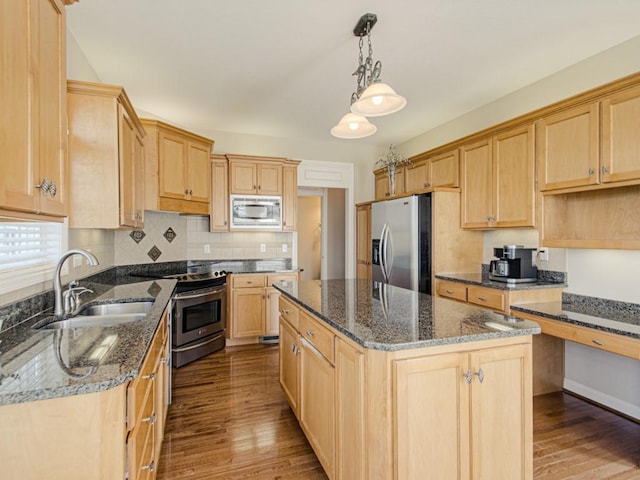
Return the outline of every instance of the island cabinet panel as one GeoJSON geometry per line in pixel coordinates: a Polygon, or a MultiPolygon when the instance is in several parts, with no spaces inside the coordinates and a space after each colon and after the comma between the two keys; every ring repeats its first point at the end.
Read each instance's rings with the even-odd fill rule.
{"type": "Polygon", "coordinates": [[[336,478],[346,480],[365,480],[366,476],[366,451],[364,447],[366,426],[365,413],[365,353],[363,349],[336,336],[335,343],[336,435],[336,478]]]}
{"type": "Polygon", "coordinates": [[[468,356],[464,354],[444,355],[394,361],[394,419],[396,426],[394,434],[395,479],[423,479],[426,471],[431,479],[469,479],[469,389],[463,374],[468,370],[468,356]]]}
{"type": "Polygon", "coordinates": [[[330,479],[335,478],[335,387],[334,383],[335,375],[334,367],[307,338],[302,338],[301,343],[300,378],[300,410],[299,414],[300,424],[325,471],[330,479]]]}
{"type": "Polygon", "coordinates": [[[279,344],[280,359],[279,372],[280,384],[295,415],[299,419],[300,363],[300,340],[297,332],[292,325],[282,318],[280,319],[279,344]]]}
{"type": "Polygon", "coordinates": [[[395,479],[422,479],[428,470],[430,478],[465,479],[532,479],[532,406],[530,345],[515,345],[475,351],[397,360],[393,362],[394,448],[395,479]],[[496,461],[496,452],[510,452],[496,461]]]}

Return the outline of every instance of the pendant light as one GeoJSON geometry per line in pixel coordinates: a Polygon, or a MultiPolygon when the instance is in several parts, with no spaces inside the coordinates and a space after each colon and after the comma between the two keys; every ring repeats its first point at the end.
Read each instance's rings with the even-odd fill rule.
{"type": "Polygon", "coordinates": [[[369,122],[365,117],[352,113],[348,113],[342,117],[338,124],[331,129],[331,134],[334,136],[339,138],[350,139],[362,138],[367,137],[373,134],[377,131],[377,127],[369,122]]]}

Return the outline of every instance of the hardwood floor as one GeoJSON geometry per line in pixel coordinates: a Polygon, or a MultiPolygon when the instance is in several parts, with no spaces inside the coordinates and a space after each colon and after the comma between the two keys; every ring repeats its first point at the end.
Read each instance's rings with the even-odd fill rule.
{"type": "MultiPolygon", "coordinates": [[[[323,480],[327,478],[306,440],[282,393],[278,380],[278,345],[273,345],[228,348],[174,371],[173,402],[169,409],[165,436],[159,465],[158,480],[252,479],[323,480]]],[[[640,480],[640,425],[567,394],[555,393],[534,398],[534,480],[640,480]]]]}

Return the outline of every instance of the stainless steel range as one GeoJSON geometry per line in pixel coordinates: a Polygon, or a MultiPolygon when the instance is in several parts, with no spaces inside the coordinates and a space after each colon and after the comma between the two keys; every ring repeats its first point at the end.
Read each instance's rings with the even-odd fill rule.
{"type": "Polygon", "coordinates": [[[225,347],[227,304],[226,279],[227,271],[204,271],[190,273],[164,276],[178,281],[175,293],[172,302],[172,358],[173,366],[177,368],[182,366],[225,347]]]}

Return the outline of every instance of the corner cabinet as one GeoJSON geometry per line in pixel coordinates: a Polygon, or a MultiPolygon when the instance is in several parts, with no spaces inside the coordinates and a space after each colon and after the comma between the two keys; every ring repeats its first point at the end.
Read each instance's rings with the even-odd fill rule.
{"type": "Polygon", "coordinates": [[[68,95],[69,160],[71,195],[69,218],[69,226],[73,228],[96,228],[115,229],[123,227],[140,228],[144,227],[144,130],[123,88],[116,86],[76,81],[67,81],[68,95]]]}
{"type": "Polygon", "coordinates": [[[535,149],[534,126],[530,124],[512,129],[461,147],[460,151],[462,204],[461,213],[461,227],[468,229],[479,229],[529,227],[535,226],[535,149]]]}
{"type": "Polygon", "coordinates": [[[209,215],[211,188],[211,151],[214,141],[156,120],[140,119],[148,135],[145,158],[146,181],[145,186],[145,208],[149,210],[158,210],[197,214],[209,215]]]}
{"type": "Polygon", "coordinates": [[[64,2],[57,0],[5,1],[0,3],[0,48],[2,52],[0,70],[5,73],[0,78],[0,117],[2,128],[2,146],[0,166],[0,212],[4,216],[33,219],[35,214],[41,219],[58,221],[67,214],[68,188],[66,117],[66,18],[64,2]]]}

